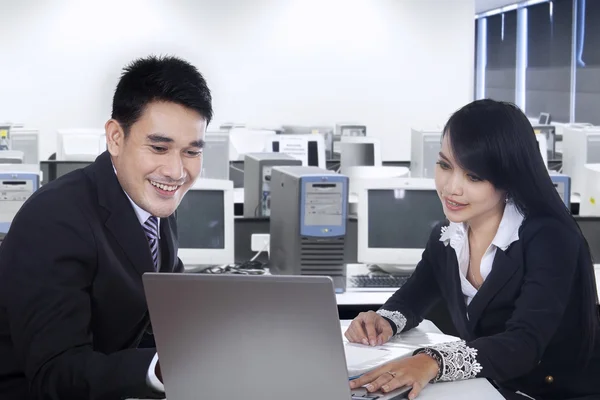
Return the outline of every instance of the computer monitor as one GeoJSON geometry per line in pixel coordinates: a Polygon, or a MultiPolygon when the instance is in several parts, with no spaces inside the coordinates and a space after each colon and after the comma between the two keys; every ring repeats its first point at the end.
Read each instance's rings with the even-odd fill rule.
{"type": "Polygon", "coordinates": [[[546,125],[550,124],[551,120],[550,115],[549,113],[540,113],[539,120],[538,118],[538,123],[541,125],[546,125]]]}
{"type": "Polygon", "coordinates": [[[242,128],[232,128],[229,132],[230,148],[229,157],[229,161],[244,160],[245,154],[250,153],[259,153],[265,151],[265,144],[268,137],[276,136],[276,132],[272,130],[262,130],[242,128]]]}
{"type": "Polygon", "coordinates": [[[595,164],[600,163],[600,127],[594,126],[589,127],[565,127],[563,133],[563,156],[562,161],[563,165],[563,169],[562,173],[571,177],[571,187],[572,193],[580,194],[585,185],[585,164],[595,164]]]}
{"type": "Polygon", "coordinates": [[[188,271],[209,266],[230,264],[234,262],[234,211],[233,182],[228,180],[220,180],[199,178],[185,195],[177,209],[177,217],[179,248],[178,255],[188,271]]]}
{"type": "Polygon", "coordinates": [[[88,161],[65,161],[47,160],[39,162],[41,174],[41,184],[44,185],[56,179],[73,171],[84,168],[92,163],[88,161]]]}
{"type": "Polygon", "coordinates": [[[359,263],[375,264],[390,273],[413,270],[421,259],[422,254],[433,229],[437,223],[446,219],[433,179],[415,178],[391,178],[365,182],[359,193],[357,220],[357,228],[358,240],[357,257],[359,263]]]}
{"type": "Polygon", "coordinates": [[[60,161],[94,161],[97,156],[104,152],[107,148],[105,131],[98,129],[71,129],[67,130],[59,130],[57,133],[57,146],[56,159],[60,161]]]}
{"type": "Polygon", "coordinates": [[[326,159],[333,159],[334,127],[324,126],[313,126],[291,125],[282,125],[281,130],[281,134],[322,134],[324,138],[325,146],[326,159]]]}
{"type": "Polygon", "coordinates": [[[22,151],[8,150],[0,150],[0,164],[23,164],[24,158],[24,154],[22,151]]]}
{"type": "Polygon", "coordinates": [[[32,129],[16,128],[12,127],[10,131],[10,150],[22,151],[24,155],[23,160],[23,164],[35,164],[39,163],[39,131],[36,129],[32,129]]]}
{"type": "Polygon", "coordinates": [[[326,169],[325,143],[323,135],[319,134],[312,134],[290,135],[277,135],[266,138],[265,147],[263,151],[270,152],[279,152],[287,154],[302,161],[302,166],[312,166],[326,169]]]}
{"type": "Polygon", "coordinates": [[[584,183],[580,195],[580,202],[579,215],[584,217],[589,216],[600,216],[600,164],[584,164],[584,183]]]}
{"type": "Polygon", "coordinates": [[[442,134],[441,130],[426,130],[413,128],[411,131],[411,156],[410,165],[411,177],[418,178],[434,178],[435,170],[435,166],[438,159],[441,148],[442,134]]]}
{"type": "Polygon", "coordinates": [[[202,156],[202,168],[201,177],[204,178],[229,180],[229,146],[230,148],[229,137],[230,137],[228,132],[206,132],[204,140],[205,141],[205,145],[202,156]]]}
{"type": "Polygon", "coordinates": [[[350,167],[359,166],[368,166],[379,167],[382,165],[381,154],[381,145],[379,139],[372,137],[348,136],[342,136],[340,143],[340,173],[347,175],[350,167]]]}

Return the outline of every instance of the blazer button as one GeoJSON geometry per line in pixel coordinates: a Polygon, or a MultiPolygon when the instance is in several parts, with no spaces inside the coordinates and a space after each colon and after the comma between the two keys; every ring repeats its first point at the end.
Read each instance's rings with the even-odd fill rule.
{"type": "Polygon", "coordinates": [[[549,375],[545,377],[545,383],[550,384],[552,384],[554,381],[554,377],[550,375],[549,375]]]}

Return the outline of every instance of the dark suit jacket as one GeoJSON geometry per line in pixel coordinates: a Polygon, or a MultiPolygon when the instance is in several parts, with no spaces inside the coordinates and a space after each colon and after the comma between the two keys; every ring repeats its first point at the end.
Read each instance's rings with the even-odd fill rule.
{"type": "Polygon", "coordinates": [[[408,282],[388,300],[382,309],[401,312],[407,319],[405,330],[415,327],[432,304],[441,298],[447,303],[454,325],[467,346],[477,349],[477,360],[483,368],[478,376],[490,378],[500,386],[513,391],[518,390],[541,399],[564,399],[594,395],[600,396],[600,347],[597,343],[590,362],[585,368],[578,359],[579,347],[586,332],[582,332],[580,319],[582,302],[578,285],[580,266],[586,263],[587,254],[582,238],[553,219],[533,218],[524,221],[519,231],[519,239],[505,251],[497,249],[490,274],[467,308],[461,289],[458,262],[454,249],[440,241],[442,223],[434,229],[419,264],[408,282]]]}
{"type": "MultiPolygon", "coordinates": [[[[91,165],[52,182],[34,193],[18,213],[0,249],[0,399],[117,399],[131,397],[149,398],[164,397],[150,389],[146,383],[146,375],[155,352],[155,348],[137,349],[140,340],[149,327],[149,318],[141,276],[144,272],[152,272],[154,268],[145,234],[132,206],[118,182],[108,153],[104,153],[91,165]]],[[[176,217],[161,219],[161,272],[180,272],[184,269],[177,255],[176,217]]]]}

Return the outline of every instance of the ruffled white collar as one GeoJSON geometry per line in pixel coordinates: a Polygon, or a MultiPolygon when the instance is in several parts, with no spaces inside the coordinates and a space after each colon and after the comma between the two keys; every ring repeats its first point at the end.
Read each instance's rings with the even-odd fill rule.
{"type": "MultiPolygon", "coordinates": [[[[492,243],[494,245],[504,251],[514,242],[519,239],[519,229],[524,219],[523,215],[519,212],[514,203],[508,202],[505,207],[502,219],[492,243]]],[[[468,228],[465,223],[458,223],[450,222],[450,224],[441,228],[441,235],[439,240],[443,242],[446,247],[449,244],[456,249],[462,244],[467,237],[468,228]]]]}

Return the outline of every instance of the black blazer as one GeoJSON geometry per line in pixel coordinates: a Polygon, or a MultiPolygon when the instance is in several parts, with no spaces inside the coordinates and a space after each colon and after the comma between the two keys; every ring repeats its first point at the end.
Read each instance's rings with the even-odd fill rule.
{"type": "Polygon", "coordinates": [[[477,376],[490,378],[502,388],[512,391],[518,390],[540,399],[564,399],[594,395],[600,396],[600,347],[597,343],[590,363],[585,367],[578,361],[579,347],[583,334],[580,319],[582,303],[580,291],[574,282],[579,281],[579,266],[589,255],[581,238],[554,219],[525,219],[519,231],[519,239],[505,251],[497,249],[491,273],[467,308],[461,289],[457,257],[454,249],[440,241],[441,227],[448,223],[439,224],[432,232],[421,261],[408,281],[380,308],[402,313],[408,320],[404,332],[418,325],[429,308],[440,298],[447,303],[454,325],[467,346],[477,350],[476,359],[483,369],[477,376]]]}
{"type": "MultiPolygon", "coordinates": [[[[96,399],[149,398],[165,397],[150,389],[146,383],[147,370],[155,353],[155,348],[137,349],[140,340],[149,327],[149,318],[141,275],[154,269],[148,243],[140,223],[130,202],[118,182],[108,153],[103,153],[88,167],[73,172],[46,185],[32,195],[18,213],[0,249],[0,399],[96,399]]],[[[175,216],[160,221],[161,239],[161,272],[182,272],[183,266],[177,255],[177,232],[175,216]]]]}

